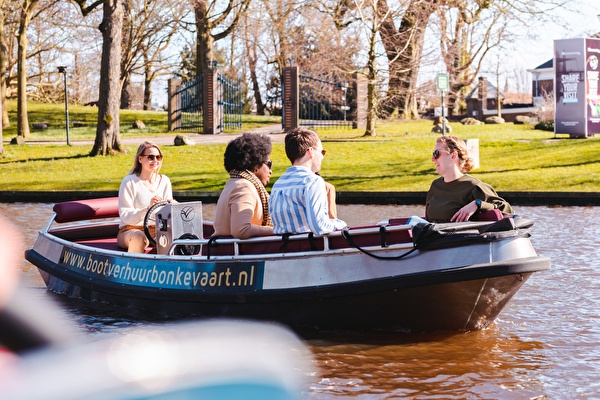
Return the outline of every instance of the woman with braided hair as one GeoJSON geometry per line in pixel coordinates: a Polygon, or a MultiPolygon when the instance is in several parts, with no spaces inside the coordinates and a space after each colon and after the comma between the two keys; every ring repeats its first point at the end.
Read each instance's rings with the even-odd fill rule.
{"type": "Polygon", "coordinates": [[[270,179],[272,172],[272,162],[270,158],[272,148],[271,139],[262,134],[246,133],[229,142],[224,153],[224,165],[230,177],[220,195],[217,203],[214,224],[215,231],[213,236],[230,236],[243,239],[256,236],[273,235],[273,230],[268,205],[269,194],[265,188],[270,179]]]}
{"type": "Polygon", "coordinates": [[[436,171],[441,177],[433,181],[427,194],[426,203],[426,220],[432,222],[460,222],[467,221],[477,212],[498,209],[505,214],[511,214],[515,212],[507,201],[500,197],[490,185],[466,174],[473,168],[473,160],[469,157],[465,142],[458,137],[445,135],[438,138],[432,156],[436,171]]]}

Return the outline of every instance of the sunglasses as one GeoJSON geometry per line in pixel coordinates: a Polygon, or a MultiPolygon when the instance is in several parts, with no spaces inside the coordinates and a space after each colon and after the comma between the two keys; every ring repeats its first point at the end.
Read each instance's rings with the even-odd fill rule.
{"type": "Polygon", "coordinates": [[[149,161],[154,161],[154,159],[161,161],[163,157],[162,155],[141,155],[147,157],[149,161]]]}
{"type": "Polygon", "coordinates": [[[268,165],[266,166],[270,169],[272,169],[272,160],[269,160],[263,163],[266,165],[268,165]]]}
{"type": "MultiPolygon", "coordinates": [[[[437,160],[443,153],[439,150],[437,149],[433,151],[432,156],[434,160],[437,160]]],[[[446,152],[445,154],[451,154],[447,152],[446,152]]]]}

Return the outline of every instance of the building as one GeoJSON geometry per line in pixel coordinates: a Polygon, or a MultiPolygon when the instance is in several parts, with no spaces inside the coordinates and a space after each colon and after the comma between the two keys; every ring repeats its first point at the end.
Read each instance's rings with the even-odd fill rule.
{"type": "Polygon", "coordinates": [[[535,68],[527,70],[532,76],[532,88],[533,104],[537,106],[543,104],[544,98],[545,97],[553,94],[554,88],[554,59],[551,59],[535,68]]]}

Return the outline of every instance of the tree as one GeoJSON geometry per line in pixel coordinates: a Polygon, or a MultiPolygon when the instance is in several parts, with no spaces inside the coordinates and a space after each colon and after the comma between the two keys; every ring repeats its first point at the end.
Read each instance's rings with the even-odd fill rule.
{"type": "Polygon", "coordinates": [[[176,55],[164,55],[165,51],[170,45],[174,37],[178,34],[178,30],[190,11],[185,8],[185,3],[174,3],[167,0],[126,0],[124,4],[124,22],[121,69],[122,91],[121,108],[130,108],[131,103],[130,92],[132,85],[131,79],[134,74],[144,75],[144,92],[143,109],[149,109],[151,104],[151,86],[154,79],[159,75],[164,74],[175,65],[176,55]]]}
{"type": "Polygon", "coordinates": [[[487,54],[507,39],[506,32],[506,14],[495,9],[494,2],[476,2],[460,0],[451,2],[437,10],[440,34],[440,48],[445,65],[450,77],[450,90],[448,98],[449,111],[455,114],[460,113],[465,109],[465,99],[466,91],[470,88],[479,72],[487,54]]]}
{"type": "Polygon", "coordinates": [[[98,109],[98,121],[95,142],[89,155],[107,155],[124,151],[120,142],[120,99],[121,89],[120,74],[123,15],[123,6],[121,0],[98,0],[86,7],[86,0],[76,0],[84,16],[100,5],[103,5],[103,18],[99,28],[102,35],[102,49],[99,90],[98,109]]]}
{"type": "Polygon", "coordinates": [[[18,19],[16,11],[20,9],[19,0],[0,0],[0,100],[2,103],[2,126],[6,127],[10,125],[6,104],[6,100],[10,83],[12,79],[10,72],[12,68],[16,63],[16,59],[13,55],[13,50],[16,46],[15,42],[18,26],[16,22],[18,19]]]}
{"type": "Polygon", "coordinates": [[[21,11],[19,19],[18,38],[18,60],[17,65],[18,69],[17,110],[17,131],[18,135],[27,138],[30,134],[27,111],[27,78],[26,69],[27,47],[28,43],[27,34],[27,28],[35,10],[39,4],[39,0],[24,0],[21,6],[21,11]]]}
{"type": "Polygon", "coordinates": [[[418,118],[418,108],[416,96],[417,83],[426,29],[431,15],[438,6],[439,1],[431,1],[413,0],[409,2],[402,16],[399,28],[394,27],[397,13],[392,12],[386,0],[377,0],[377,11],[382,22],[379,26],[379,33],[388,58],[389,75],[388,90],[385,107],[388,113],[397,112],[405,118],[418,118]]]}
{"type": "Polygon", "coordinates": [[[98,124],[94,146],[90,155],[106,155],[123,151],[120,141],[120,106],[121,83],[120,78],[121,74],[120,63],[121,54],[123,10],[121,0],[106,0],[103,7],[103,20],[100,28],[103,38],[103,45],[101,62],[98,110],[98,124]]]}
{"type": "Polygon", "coordinates": [[[203,70],[210,67],[210,63],[214,60],[213,48],[214,42],[221,40],[228,36],[237,25],[242,15],[246,12],[251,0],[228,0],[225,4],[223,8],[220,8],[221,3],[215,0],[191,0],[194,10],[196,25],[196,73],[199,77],[203,70]],[[216,31],[217,26],[220,29],[216,31]]]}

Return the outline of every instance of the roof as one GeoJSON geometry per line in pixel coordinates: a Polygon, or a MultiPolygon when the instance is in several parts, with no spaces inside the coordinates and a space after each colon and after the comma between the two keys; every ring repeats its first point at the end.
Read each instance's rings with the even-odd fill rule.
{"type": "MultiPolygon", "coordinates": [[[[487,99],[496,99],[498,96],[497,88],[488,81],[486,79],[487,87],[487,99]]],[[[470,99],[473,98],[478,99],[478,86],[480,85],[475,85],[474,89],[467,95],[466,99],[470,99]]],[[[503,100],[504,99],[504,95],[500,91],[500,96],[503,100]]]]}
{"type": "Polygon", "coordinates": [[[533,69],[533,70],[544,69],[549,69],[553,68],[553,63],[554,59],[552,57],[551,59],[547,61],[533,69]]]}

